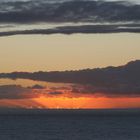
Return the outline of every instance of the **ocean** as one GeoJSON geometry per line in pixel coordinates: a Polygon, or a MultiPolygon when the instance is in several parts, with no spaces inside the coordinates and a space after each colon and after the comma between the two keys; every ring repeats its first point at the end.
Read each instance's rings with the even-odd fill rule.
{"type": "Polygon", "coordinates": [[[0,111],[0,140],[140,140],[140,110],[134,109],[136,110],[27,110],[5,111],[7,110],[0,111]]]}

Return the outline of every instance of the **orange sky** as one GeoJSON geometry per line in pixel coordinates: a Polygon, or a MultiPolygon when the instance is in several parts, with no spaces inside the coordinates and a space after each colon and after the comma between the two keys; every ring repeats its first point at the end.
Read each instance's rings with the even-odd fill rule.
{"type": "Polygon", "coordinates": [[[90,97],[81,97],[77,98],[59,97],[49,98],[41,97],[33,100],[40,104],[46,107],[51,108],[70,108],[74,109],[81,108],[87,109],[88,108],[92,109],[97,108],[135,108],[140,107],[140,98],[112,98],[102,97],[98,98],[90,97]]]}
{"type": "Polygon", "coordinates": [[[97,98],[91,97],[72,97],[74,98],[66,97],[48,97],[42,96],[38,98],[28,99],[6,99],[0,100],[0,106],[3,107],[8,107],[15,108],[13,107],[21,108],[25,108],[30,109],[34,108],[45,109],[49,108],[50,109],[88,109],[95,109],[112,108],[140,108],[140,98],[126,98],[128,97],[122,98],[113,98],[101,97],[97,98]]]}
{"type": "Polygon", "coordinates": [[[19,99],[0,99],[0,107],[23,108],[28,108],[26,109],[35,108],[47,108],[51,109],[53,108],[57,109],[61,108],[70,109],[79,109],[77,108],[85,109],[89,109],[116,108],[140,108],[140,97],[114,97],[107,97],[106,98],[104,94],[94,94],[90,93],[92,94],[84,93],[86,94],[78,93],[72,93],[70,84],[58,83],[39,82],[39,81],[28,80],[20,79],[16,80],[4,79],[0,79],[0,85],[12,85],[10,84],[20,85],[24,87],[32,86],[36,84],[37,84],[47,87],[44,89],[33,89],[31,92],[33,93],[26,93],[26,95],[29,94],[31,98],[19,99]],[[54,92],[55,91],[59,91],[62,93],[60,94],[50,94],[50,92],[54,92]],[[55,87],[57,88],[57,90],[52,88],[55,87]],[[67,87],[66,89],[63,87],[67,87]]]}
{"type": "Polygon", "coordinates": [[[0,72],[26,71],[37,71],[42,70],[40,71],[69,70],[82,69],[89,68],[104,67],[112,65],[115,66],[123,65],[132,60],[140,59],[140,46],[139,48],[140,40],[140,34],[120,33],[116,34],[83,34],[63,35],[57,34],[59,35],[43,35],[45,36],[39,35],[20,35],[8,37],[1,37],[0,40],[0,57],[1,55],[0,64],[1,67],[0,72]]]}
{"type": "MultiPolygon", "coordinates": [[[[65,70],[69,70],[89,68],[104,67],[112,65],[114,66],[123,65],[132,60],[140,59],[140,46],[139,48],[140,40],[140,34],[118,33],[120,34],[92,34],[90,35],[84,34],[66,35],[57,35],[43,36],[39,35],[23,36],[23,35],[8,37],[1,37],[0,40],[0,57],[1,55],[0,63],[1,67],[0,72],[25,71],[34,71],[65,70]]],[[[88,96],[84,97],[83,95],[77,97],[75,96],[65,96],[65,97],[61,95],[52,97],[44,96],[41,92],[41,96],[37,98],[27,99],[0,99],[0,106],[12,107],[35,108],[90,108],[125,108],[140,107],[140,98],[126,98],[128,97],[120,98],[116,98],[98,97],[88,96]]],[[[17,83],[12,81],[4,82],[0,80],[0,85],[7,84],[20,84],[21,82],[17,83]]],[[[25,80],[24,85],[31,86],[32,84],[25,80]]],[[[44,86],[47,83],[38,83],[44,86]]]]}

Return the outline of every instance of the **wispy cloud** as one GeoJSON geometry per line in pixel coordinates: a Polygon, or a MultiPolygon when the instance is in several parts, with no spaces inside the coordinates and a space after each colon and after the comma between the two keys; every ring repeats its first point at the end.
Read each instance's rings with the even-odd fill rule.
{"type": "Polygon", "coordinates": [[[23,35],[40,34],[44,35],[57,34],[65,34],[69,35],[67,34],[82,33],[90,33],[88,34],[95,33],[119,33],[123,32],[136,33],[140,33],[140,29],[139,24],[135,25],[131,25],[127,24],[129,25],[90,25],[74,26],[67,26],[59,27],[48,29],[41,29],[25,30],[8,31],[6,31],[0,32],[0,36],[6,36],[19,35],[23,35]]]}

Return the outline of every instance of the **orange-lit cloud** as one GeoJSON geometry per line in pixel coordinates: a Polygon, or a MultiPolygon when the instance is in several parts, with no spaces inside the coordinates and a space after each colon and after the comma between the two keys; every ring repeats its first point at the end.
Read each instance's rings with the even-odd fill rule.
{"type": "Polygon", "coordinates": [[[140,106],[140,97],[136,96],[119,96],[121,95],[115,96],[106,96],[106,94],[102,93],[90,93],[91,89],[87,92],[87,86],[85,90],[83,86],[65,86],[63,85],[58,87],[56,86],[47,87],[39,85],[34,85],[29,87],[25,87],[14,85],[7,85],[3,86],[0,86],[0,107],[15,108],[23,108],[30,109],[34,108],[45,109],[92,109],[113,108],[139,108],[140,106]],[[73,87],[78,89],[74,91],[73,92],[73,87]],[[86,92],[82,92],[82,91],[86,91],[86,92]],[[78,92],[75,91],[79,90],[78,91],[78,92]]]}

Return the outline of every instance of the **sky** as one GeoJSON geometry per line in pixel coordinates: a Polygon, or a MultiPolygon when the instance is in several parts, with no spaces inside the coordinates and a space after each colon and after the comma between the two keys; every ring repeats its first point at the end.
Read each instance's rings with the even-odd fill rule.
{"type": "Polygon", "coordinates": [[[138,71],[140,63],[134,60],[140,60],[140,38],[140,6],[139,0],[129,0],[125,1],[111,0],[106,1],[82,0],[62,0],[61,2],[57,0],[52,1],[46,0],[42,0],[38,1],[34,0],[23,1],[9,0],[0,0],[0,66],[0,73],[21,72],[17,78],[22,77],[25,79],[12,80],[13,77],[5,77],[5,79],[0,75],[0,107],[27,108],[71,108],[75,109],[80,108],[140,108],[140,79],[138,71]],[[67,77],[69,76],[63,72],[62,73],[54,76],[59,83],[51,83],[47,81],[47,72],[52,71],[67,71],[74,70],[72,71],[77,74],[74,77],[82,76],[74,80],[81,78],[85,84],[72,80],[72,83],[68,83],[72,78],[67,77]],[[40,71],[46,72],[44,75],[36,78],[34,73],[40,71]],[[84,71],[91,74],[81,75],[83,69],[91,69],[91,71],[84,71]],[[30,77],[24,77],[22,72],[30,72],[29,73],[30,77]],[[61,74],[63,80],[58,80],[61,74]],[[92,79],[90,82],[90,76],[92,79]]]}
{"type": "Polygon", "coordinates": [[[41,71],[72,70],[76,70],[81,69],[101,67],[112,66],[117,66],[122,65],[132,60],[140,59],[140,46],[139,48],[140,40],[139,41],[140,35],[138,34],[120,33],[122,34],[92,34],[88,35],[86,34],[64,35],[48,35],[44,36],[38,35],[17,36],[7,37],[1,37],[0,40],[1,43],[0,48],[1,49],[0,54],[1,57],[0,62],[1,67],[0,72],[26,71],[32,72],[33,71],[41,71]]]}

